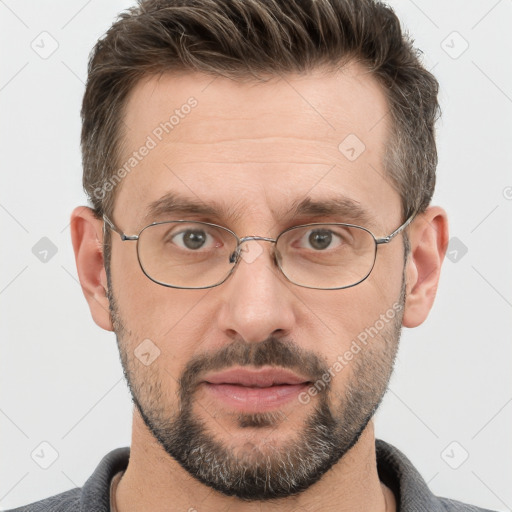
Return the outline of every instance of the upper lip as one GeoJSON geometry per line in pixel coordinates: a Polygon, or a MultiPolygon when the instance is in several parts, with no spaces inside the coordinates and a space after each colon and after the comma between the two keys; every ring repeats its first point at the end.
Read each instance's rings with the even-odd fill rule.
{"type": "Polygon", "coordinates": [[[275,385],[292,385],[309,383],[308,379],[296,374],[289,370],[282,368],[270,367],[253,370],[239,367],[208,375],[204,379],[204,381],[213,384],[231,384],[252,387],[269,387],[275,385]]]}

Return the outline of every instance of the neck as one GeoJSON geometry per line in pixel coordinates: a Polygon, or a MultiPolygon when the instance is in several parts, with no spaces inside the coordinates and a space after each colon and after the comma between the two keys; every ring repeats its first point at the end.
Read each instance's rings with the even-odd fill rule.
{"type": "MultiPolygon", "coordinates": [[[[261,512],[262,502],[244,502],[235,497],[226,496],[206,486],[194,478],[163,450],[147,428],[135,408],[129,464],[119,483],[115,493],[117,512],[131,512],[143,510],[190,511],[210,512],[233,509],[242,512],[261,512]]],[[[371,510],[375,512],[396,512],[396,505],[393,493],[379,481],[376,465],[375,442],[373,425],[371,421],[355,446],[316,483],[304,492],[292,497],[266,502],[264,508],[271,512],[290,512],[299,508],[310,511],[335,512],[351,512],[371,510]]]]}

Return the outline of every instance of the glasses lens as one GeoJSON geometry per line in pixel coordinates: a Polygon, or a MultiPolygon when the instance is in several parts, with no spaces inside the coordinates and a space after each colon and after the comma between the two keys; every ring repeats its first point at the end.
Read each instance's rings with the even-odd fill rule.
{"type": "Polygon", "coordinates": [[[372,234],[363,228],[336,224],[319,224],[292,228],[284,232],[278,239],[276,249],[278,264],[287,278],[296,284],[307,287],[326,289],[334,289],[343,288],[355,285],[365,279],[371,271],[375,262],[376,250],[375,240],[372,234]]]}
{"type": "Polygon", "coordinates": [[[202,222],[175,221],[153,224],[147,227],[139,234],[138,249],[138,255],[141,266],[146,275],[152,280],[164,285],[182,288],[200,288],[209,287],[221,282],[229,275],[234,265],[230,258],[237,246],[237,239],[231,232],[221,227],[202,222]]]}

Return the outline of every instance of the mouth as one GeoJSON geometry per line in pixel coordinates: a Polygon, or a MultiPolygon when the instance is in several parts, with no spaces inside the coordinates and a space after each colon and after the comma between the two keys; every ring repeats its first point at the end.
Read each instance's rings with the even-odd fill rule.
{"type": "Polygon", "coordinates": [[[229,409],[235,409],[241,412],[265,412],[282,406],[294,399],[312,383],[307,378],[282,368],[268,367],[255,370],[238,367],[218,373],[207,375],[202,382],[209,396],[229,409]]]}

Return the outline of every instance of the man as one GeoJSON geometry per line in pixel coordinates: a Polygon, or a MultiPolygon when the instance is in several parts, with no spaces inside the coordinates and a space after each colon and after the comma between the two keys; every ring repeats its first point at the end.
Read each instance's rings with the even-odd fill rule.
{"type": "Polygon", "coordinates": [[[425,320],[433,303],[448,238],[447,217],[441,208],[431,206],[437,159],[433,128],[438,115],[437,80],[423,68],[391,9],[371,0],[203,0],[147,0],[121,16],[94,49],[82,108],[84,184],[93,208],[78,207],[72,214],[72,236],[80,282],[96,324],[116,333],[123,368],[134,402],[132,447],[109,452],[82,489],[74,489],[18,510],[101,511],[377,511],[478,511],[476,507],[433,496],[415,468],[398,450],[374,437],[372,418],[387,388],[398,346],[401,326],[416,327],[425,320]]]}

